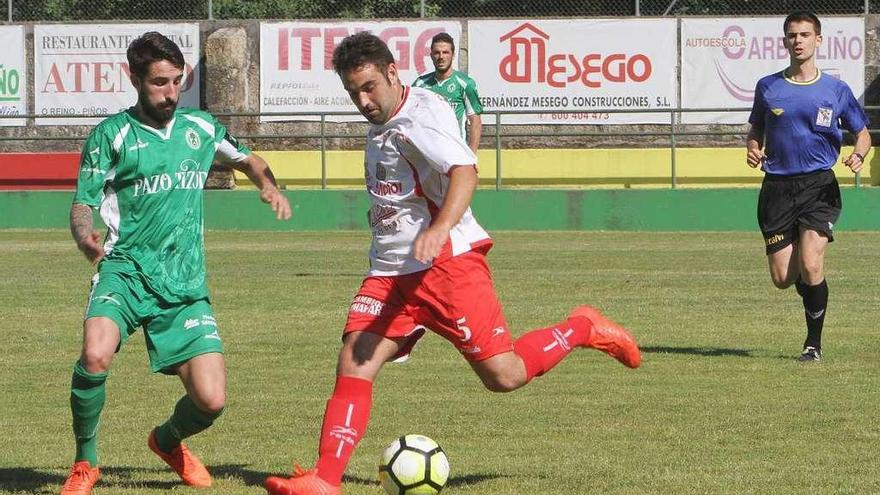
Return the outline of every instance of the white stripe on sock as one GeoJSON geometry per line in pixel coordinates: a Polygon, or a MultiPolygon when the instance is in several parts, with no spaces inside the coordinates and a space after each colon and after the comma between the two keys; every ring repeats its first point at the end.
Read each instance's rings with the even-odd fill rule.
{"type": "MultiPolygon", "coordinates": [[[[348,407],[346,418],[344,425],[347,427],[351,427],[351,420],[353,415],[354,405],[353,403],[350,403],[348,407]]],[[[336,457],[337,459],[341,458],[343,448],[346,442],[344,440],[340,440],[336,453],[336,457]]]]}

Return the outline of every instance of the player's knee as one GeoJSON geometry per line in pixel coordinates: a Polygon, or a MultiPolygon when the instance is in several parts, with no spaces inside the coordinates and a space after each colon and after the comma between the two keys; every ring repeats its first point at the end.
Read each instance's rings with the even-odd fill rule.
{"type": "Polygon", "coordinates": [[[799,272],[787,270],[775,270],[771,269],[770,274],[773,285],[779,289],[785,289],[791,286],[796,280],[799,272]]]}
{"type": "Polygon", "coordinates": [[[509,375],[493,375],[491,376],[481,376],[481,379],[486,389],[492,392],[501,393],[511,392],[519,388],[524,385],[524,381],[509,375]]]}
{"type": "Polygon", "coordinates": [[[102,373],[108,371],[114,354],[105,352],[103,350],[90,347],[83,349],[80,357],[80,361],[84,369],[90,373],[102,373]]]}
{"type": "Polygon", "coordinates": [[[225,401],[220,403],[209,404],[209,408],[206,412],[214,416],[215,418],[221,415],[225,409],[225,401]]]}
{"type": "Polygon", "coordinates": [[[204,397],[197,401],[198,408],[204,412],[212,415],[219,416],[225,408],[226,402],[225,394],[221,393],[222,394],[217,394],[210,397],[204,397]]]}
{"type": "Polygon", "coordinates": [[[788,280],[787,278],[779,277],[771,277],[773,283],[776,288],[781,289],[786,289],[792,285],[793,281],[788,280]]]}
{"type": "Polygon", "coordinates": [[[814,285],[821,282],[823,278],[823,265],[821,261],[816,262],[805,262],[802,271],[802,278],[808,285],[814,285]]]}
{"type": "Polygon", "coordinates": [[[220,416],[226,408],[226,397],[218,397],[216,398],[212,398],[208,400],[202,400],[197,402],[196,404],[201,411],[214,416],[220,416]]]}

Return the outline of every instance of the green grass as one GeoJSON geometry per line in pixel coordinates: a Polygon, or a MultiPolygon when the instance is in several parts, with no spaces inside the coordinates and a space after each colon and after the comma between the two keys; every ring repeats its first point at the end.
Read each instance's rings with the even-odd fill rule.
{"type": "MultiPolygon", "coordinates": [[[[804,336],[801,304],[793,290],[777,291],[768,280],[760,236],[755,233],[520,233],[495,233],[496,247],[488,257],[514,333],[560,320],[573,306],[590,301],[633,330],[644,349],[643,368],[631,371],[595,351],[578,351],[552,372],[512,395],[489,394],[450,345],[434,335],[423,339],[409,364],[387,366],[378,380],[370,429],[353,458],[344,489],[350,495],[383,493],[375,481],[378,456],[388,442],[404,433],[423,433],[437,440],[449,454],[453,472],[447,494],[880,494],[878,412],[880,384],[877,326],[880,233],[841,232],[826,261],[832,298],[826,322],[824,362],[804,366],[794,361],[804,336]]],[[[215,474],[215,488],[198,493],[257,494],[266,474],[288,472],[293,460],[312,465],[325,401],[332,387],[335,359],[346,309],[366,267],[367,233],[229,233],[208,233],[209,271],[216,313],[227,350],[230,407],[214,428],[188,442],[215,474]]],[[[70,370],[80,347],[82,314],[92,269],[62,231],[1,231],[0,236],[0,493],[56,493],[73,458],[68,401],[70,370]]],[[[147,431],[165,419],[182,389],[176,378],[149,374],[143,337],[139,332],[119,354],[112,368],[100,436],[103,477],[94,494],[197,493],[181,485],[145,445],[147,431]]]]}

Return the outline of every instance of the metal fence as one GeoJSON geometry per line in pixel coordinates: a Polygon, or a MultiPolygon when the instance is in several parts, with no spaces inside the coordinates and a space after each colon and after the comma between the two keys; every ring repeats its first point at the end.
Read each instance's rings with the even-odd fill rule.
{"type": "Polygon", "coordinates": [[[810,10],[821,15],[844,15],[880,13],[880,0],[556,0],[549,2],[537,2],[533,0],[223,0],[202,0],[179,2],[163,0],[0,0],[0,18],[12,22],[126,20],[280,19],[389,18],[450,17],[460,18],[479,17],[543,17],[709,16],[784,15],[794,10],[810,10]]]}
{"type": "MultiPolygon", "coordinates": [[[[484,125],[481,149],[494,149],[495,175],[494,187],[498,190],[505,188],[504,151],[510,149],[504,145],[512,140],[541,138],[544,142],[572,138],[591,138],[603,142],[619,137],[628,137],[649,140],[652,148],[669,148],[669,176],[663,180],[646,180],[645,184],[664,184],[675,190],[681,184],[677,166],[677,152],[689,138],[711,139],[720,147],[726,147],[721,142],[732,140],[734,144],[728,143],[727,147],[741,147],[745,156],[745,141],[747,125],[702,126],[676,123],[669,125],[652,125],[652,129],[636,129],[623,124],[619,130],[602,129],[585,130],[583,125],[572,130],[562,126],[509,126],[503,123],[511,116],[540,113],[544,111],[491,111],[484,114],[494,116],[494,123],[484,125]]],[[[314,113],[310,112],[276,112],[262,114],[258,112],[216,112],[216,116],[228,126],[237,137],[253,144],[289,139],[308,144],[308,149],[317,149],[320,154],[320,179],[316,185],[323,189],[328,188],[328,151],[347,148],[338,146],[341,141],[358,142],[358,149],[362,149],[368,126],[366,122],[349,123],[342,126],[328,122],[328,116],[359,116],[357,112],[314,113]],[[301,117],[320,117],[320,122],[310,122],[309,128],[291,129],[252,133],[238,131],[230,120],[239,118],[254,119],[262,115],[301,117]]],[[[682,113],[729,112],[743,112],[751,109],[743,108],[726,108],[618,109],[596,110],[603,113],[668,113],[672,122],[680,122],[682,113]]],[[[38,142],[43,144],[62,141],[79,144],[85,140],[85,135],[54,135],[43,133],[36,135],[4,135],[0,132],[0,147],[15,142],[38,142]]],[[[858,189],[863,186],[861,174],[856,174],[852,180],[840,178],[841,185],[852,185],[858,189]]],[[[33,114],[14,116],[0,115],[0,120],[7,118],[25,118],[29,120],[44,116],[33,114]]],[[[875,143],[880,135],[880,128],[868,128],[875,143]]],[[[105,117],[92,115],[68,115],[60,118],[105,117]]],[[[880,112],[880,106],[864,106],[867,112],[880,112]]],[[[711,184],[726,184],[731,178],[719,178],[711,184]]],[[[558,113],[577,113],[559,109],[558,113]]],[[[734,183],[741,183],[742,179],[734,179],[734,183]]]]}
{"type": "MultiPolygon", "coordinates": [[[[519,126],[508,127],[503,122],[506,117],[529,114],[539,114],[545,111],[490,111],[483,114],[494,116],[494,124],[484,124],[480,148],[487,149],[487,142],[491,141],[495,156],[495,190],[504,189],[504,175],[503,154],[505,140],[521,138],[564,139],[573,137],[603,140],[616,137],[635,137],[653,140],[657,138],[670,150],[668,186],[672,189],[679,187],[679,176],[677,168],[677,152],[683,139],[696,137],[714,139],[735,138],[745,154],[745,139],[747,135],[747,125],[708,126],[680,124],[682,113],[731,112],[742,112],[752,110],[748,107],[736,108],[680,108],[641,110],[625,109],[612,109],[596,110],[601,113],[669,113],[671,125],[656,125],[653,130],[632,130],[630,126],[618,126],[624,129],[617,132],[604,129],[593,131],[576,130],[570,131],[561,126],[521,131],[519,126]]],[[[328,168],[327,161],[328,141],[342,139],[363,139],[368,124],[360,122],[361,128],[356,132],[337,133],[327,128],[327,115],[359,115],[355,112],[310,114],[296,112],[301,116],[321,115],[320,125],[317,133],[297,133],[295,138],[317,140],[319,145],[321,168],[320,187],[325,190],[328,186],[328,168]]],[[[250,140],[276,139],[278,135],[252,134],[235,134],[240,138],[250,140]]],[[[220,117],[234,117],[239,116],[254,117],[262,114],[250,112],[216,113],[220,117]]],[[[852,184],[857,189],[863,187],[861,173],[855,173],[852,184]]],[[[876,143],[880,134],[880,129],[868,127],[868,131],[876,143]]],[[[880,106],[864,106],[867,112],[880,112],[880,106]]],[[[558,113],[578,113],[574,111],[562,110],[558,113]]],[[[841,184],[849,184],[848,180],[840,179],[841,184]]],[[[282,112],[278,115],[293,115],[293,113],[282,112]]],[[[726,179],[718,179],[717,183],[724,183],[726,179]]]]}

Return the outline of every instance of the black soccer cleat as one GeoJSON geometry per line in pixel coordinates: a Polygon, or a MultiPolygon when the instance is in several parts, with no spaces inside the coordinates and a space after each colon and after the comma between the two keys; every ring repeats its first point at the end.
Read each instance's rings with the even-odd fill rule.
{"type": "Polygon", "coordinates": [[[818,347],[808,346],[804,348],[802,354],[798,358],[798,362],[816,362],[821,360],[821,351],[818,347]]]}

